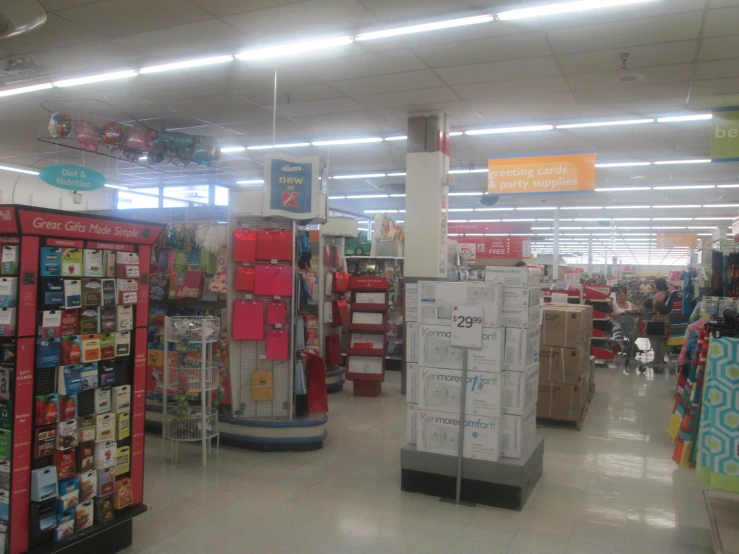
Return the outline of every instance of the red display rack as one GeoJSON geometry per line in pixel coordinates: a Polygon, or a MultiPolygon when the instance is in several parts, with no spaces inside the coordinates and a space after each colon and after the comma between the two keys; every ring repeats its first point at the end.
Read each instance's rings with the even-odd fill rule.
{"type": "Polygon", "coordinates": [[[387,337],[388,285],[387,279],[383,277],[367,276],[355,276],[350,278],[351,302],[350,308],[351,318],[348,328],[350,332],[347,354],[347,366],[346,379],[353,381],[354,396],[363,397],[377,397],[381,391],[381,385],[384,380],[387,337]],[[353,339],[353,335],[358,333],[382,336],[382,348],[377,348],[362,346],[357,346],[353,339]],[[372,366],[380,365],[379,373],[373,366],[372,371],[362,372],[357,370],[359,363],[357,357],[371,358],[377,361],[372,366]],[[384,302],[358,302],[357,295],[362,293],[378,293],[384,296],[384,302]],[[358,314],[373,314],[381,316],[382,323],[355,322],[358,314]]]}
{"type": "MultiPolygon", "coordinates": [[[[19,246],[17,301],[15,334],[6,337],[15,339],[16,351],[11,404],[13,412],[11,433],[12,445],[10,453],[11,473],[10,479],[9,542],[7,550],[10,554],[39,551],[50,552],[68,548],[81,552],[90,549],[102,553],[115,552],[130,545],[132,529],[131,518],[146,510],[143,501],[145,392],[150,261],[151,249],[165,226],[158,224],[19,205],[0,205],[0,244],[19,246]],[[34,455],[34,418],[35,396],[39,390],[42,371],[36,368],[37,324],[37,311],[43,309],[40,253],[43,246],[110,251],[137,252],[139,257],[138,302],[133,305],[130,354],[121,357],[121,372],[116,365],[116,386],[120,386],[119,380],[131,387],[130,436],[123,438],[124,445],[130,447],[129,471],[118,474],[117,479],[130,478],[131,504],[115,513],[115,523],[104,526],[96,524],[57,543],[51,543],[52,537],[32,535],[28,526],[31,521],[31,470],[50,465],[34,455]]],[[[56,373],[57,367],[46,368],[56,373]]]]}
{"type": "Polygon", "coordinates": [[[598,360],[611,360],[615,358],[615,354],[612,348],[610,340],[613,334],[609,316],[607,312],[607,307],[610,301],[610,296],[612,291],[612,287],[604,285],[585,285],[583,288],[583,301],[592,305],[593,309],[593,335],[591,341],[591,355],[598,360]]]}

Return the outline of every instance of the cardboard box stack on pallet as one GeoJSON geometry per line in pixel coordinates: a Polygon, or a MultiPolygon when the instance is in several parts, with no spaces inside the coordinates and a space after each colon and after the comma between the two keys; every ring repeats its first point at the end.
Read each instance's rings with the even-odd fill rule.
{"type": "MultiPolygon", "coordinates": [[[[508,356],[507,329],[503,326],[506,306],[504,285],[492,282],[421,282],[406,286],[406,313],[408,328],[406,347],[408,419],[408,443],[416,444],[419,451],[457,455],[459,418],[461,405],[462,370],[465,350],[450,346],[452,306],[457,305],[483,306],[483,349],[467,351],[464,457],[497,462],[502,457],[520,458],[535,437],[535,412],[537,381],[533,341],[539,347],[538,333],[535,341],[529,340],[526,332],[514,334],[510,352],[512,371],[504,371],[508,356]]],[[[518,310],[518,323],[528,327],[534,318],[538,332],[538,316],[530,319],[528,304],[524,310],[518,310]]],[[[517,294],[519,306],[530,301],[528,292],[517,294]]]]}
{"type": "Polygon", "coordinates": [[[537,417],[556,420],[580,422],[587,406],[591,385],[590,358],[593,318],[592,307],[588,305],[556,304],[552,303],[544,307],[539,359],[540,365],[537,417]]]}

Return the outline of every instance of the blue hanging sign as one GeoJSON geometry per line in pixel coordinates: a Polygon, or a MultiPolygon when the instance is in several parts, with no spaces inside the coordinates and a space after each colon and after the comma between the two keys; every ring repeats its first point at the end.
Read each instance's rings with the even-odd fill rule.
{"type": "Polygon", "coordinates": [[[265,183],[263,215],[281,215],[285,217],[297,219],[309,219],[318,215],[318,199],[319,185],[318,174],[319,158],[273,157],[268,154],[265,158],[265,183]]]}
{"type": "Polygon", "coordinates": [[[45,182],[57,188],[74,191],[81,192],[96,190],[102,188],[106,182],[105,176],[98,172],[82,166],[67,164],[58,164],[45,167],[39,172],[39,178],[45,182]]]}

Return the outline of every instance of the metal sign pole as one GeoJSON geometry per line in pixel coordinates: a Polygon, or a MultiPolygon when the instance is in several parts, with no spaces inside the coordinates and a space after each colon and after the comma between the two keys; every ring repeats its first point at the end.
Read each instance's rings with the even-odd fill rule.
{"type": "Polygon", "coordinates": [[[465,347],[463,357],[461,389],[461,401],[459,423],[460,421],[459,430],[458,451],[457,470],[456,493],[456,503],[460,505],[461,499],[461,490],[464,447],[464,436],[466,396],[467,358],[467,350],[465,347]]]}

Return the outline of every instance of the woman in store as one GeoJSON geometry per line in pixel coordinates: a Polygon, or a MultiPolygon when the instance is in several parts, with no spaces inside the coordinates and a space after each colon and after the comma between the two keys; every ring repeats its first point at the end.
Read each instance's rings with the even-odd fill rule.
{"type": "Polygon", "coordinates": [[[611,311],[610,315],[613,325],[613,332],[614,338],[621,350],[621,354],[624,355],[626,351],[626,346],[624,342],[623,330],[619,319],[623,314],[632,313],[639,311],[637,307],[627,300],[625,291],[622,289],[616,292],[614,300],[610,303],[611,307],[611,311]]]}
{"type": "Polygon", "coordinates": [[[657,302],[666,302],[667,297],[669,293],[667,282],[664,278],[658,278],[654,280],[654,286],[657,292],[654,295],[652,299],[653,305],[656,306],[657,302]]]}

